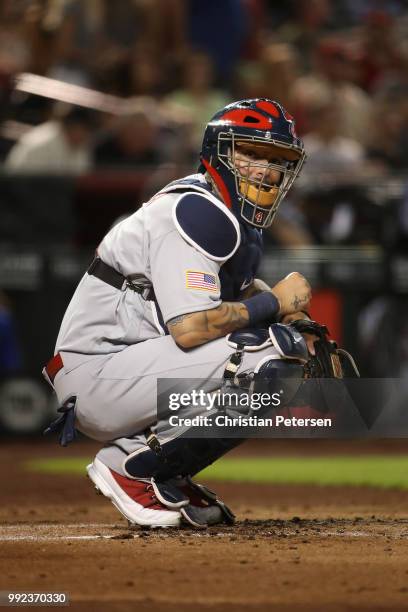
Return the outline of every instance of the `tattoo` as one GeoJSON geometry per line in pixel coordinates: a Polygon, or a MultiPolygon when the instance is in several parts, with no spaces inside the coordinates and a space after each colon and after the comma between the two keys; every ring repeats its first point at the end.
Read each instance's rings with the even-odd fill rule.
{"type": "Polygon", "coordinates": [[[299,310],[300,304],[301,306],[302,301],[296,294],[292,302],[293,307],[297,310],[299,310]]]}
{"type": "Polygon", "coordinates": [[[244,327],[248,324],[249,315],[245,306],[241,303],[232,303],[224,302],[218,307],[214,309],[178,316],[169,321],[168,324],[172,336],[179,346],[183,348],[189,348],[203,344],[212,340],[226,335],[231,332],[244,327]]]}
{"type": "Polygon", "coordinates": [[[307,294],[307,295],[301,298],[296,295],[294,297],[292,303],[293,307],[297,310],[300,310],[300,308],[302,305],[303,304],[307,304],[310,300],[310,293],[307,294]]]}
{"type": "MultiPolygon", "coordinates": [[[[212,323],[213,328],[219,331],[219,336],[225,335],[231,331],[244,327],[248,322],[249,316],[246,307],[240,303],[226,303],[220,304],[218,316],[212,323]]],[[[211,327],[211,323],[209,321],[209,331],[211,327]]]]}
{"type": "Polygon", "coordinates": [[[190,314],[181,315],[177,316],[172,319],[168,321],[168,326],[172,326],[177,325],[177,324],[182,322],[190,317],[194,316],[195,313],[188,313],[190,314]]]}

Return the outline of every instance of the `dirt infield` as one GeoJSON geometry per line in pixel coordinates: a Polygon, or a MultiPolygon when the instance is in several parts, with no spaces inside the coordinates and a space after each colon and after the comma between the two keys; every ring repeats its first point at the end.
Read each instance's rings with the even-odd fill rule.
{"type": "MultiPolygon", "coordinates": [[[[195,611],[230,612],[249,610],[287,611],[408,610],[408,491],[358,488],[217,484],[216,490],[237,513],[239,523],[234,527],[215,527],[202,532],[165,530],[159,531],[130,530],[109,502],[96,494],[85,477],[34,475],[22,471],[21,461],[40,456],[82,455],[91,456],[96,447],[82,444],[60,451],[55,445],[2,443],[0,449],[0,486],[2,503],[0,510],[0,591],[65,591],[71,599],[70,609],[79,610],[195,611]]],[[[357,452],[348,445],[330,445],[292,441],[276,445],[268,451],[302,455],[311,451],[357,452]]],[[[388,442],[381,450],[385,452],[407,452],[406,445],[388,442]]],[[[256,453],[253,445],[239,452],[256,453]]],[[[360,445],[364,452],[370,452],[370,446],[360,445]]]]}

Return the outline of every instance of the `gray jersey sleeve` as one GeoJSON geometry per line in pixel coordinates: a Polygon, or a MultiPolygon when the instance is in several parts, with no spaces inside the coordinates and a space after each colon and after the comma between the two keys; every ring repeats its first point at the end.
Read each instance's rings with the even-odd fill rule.
{"type": "Polygon", "coordinates": [[[185,241],[178,231],[175,229],[158,238],[150,244],[150,266],[153,285],[158,303],[165,322],[179,315],[215,308],[221,304],[220,293],[220,283],[218,275],[221,263],[212,260],[185,241]]]}

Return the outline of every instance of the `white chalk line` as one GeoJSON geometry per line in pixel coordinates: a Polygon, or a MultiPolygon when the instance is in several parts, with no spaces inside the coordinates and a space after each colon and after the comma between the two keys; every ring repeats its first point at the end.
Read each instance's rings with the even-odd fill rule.
{"type": "Polygon", "coordinates": [[[36,542],[49,541],[72,540],[87,540],[108,539],[112,539],[112,536],[104,535],[94,535],[72,536],[37,536],[31,535],[1,536],[0,534],[0,542],[5,542],[10,541],[14,542],[19,541],[25,541],[36,542]]]}
{"type": "Polygon", "coordinates": [[[58,523],[42,523],[34,524],[30,523],[29,525],[25,522],[26,523],[6,524],[0,526],[0,532],[9,529],[23,529],[24,527],[28,527],[31,529],[67,529],[96,528],[94,529],[103,528],[120,529],[122,526],[112,525],[112,523],[74,523],[70,524],[58,523]]]}
{"type": "MultiPolygon", "coordinates": [[[[0,527],[0,542],[49,542],[72,541],[107,540],[122,539],[120,533],[124,534],[123,539],[144,539],[146,533],[128,530],[127,526],[114,525],[105,523],[56,524],[52,523],[28,526],[24,524],[4,525],[0,527]],[[110,533],[98,533],[68,534],[52,533],[42,534],[41,531],[81,530],[98,529],[105,529],[109,527],[110,533]],[[21,533],[25,528],[29,528],[31,533],[21,533]],[[39,532],[33,534],[33,530],[39,532]]],[[[378,533],[374,531],[354,530],[346,530],[341,532],[331,531],[303,534],[313,538],[372,538],[381,539],[390,538],[407,539],[407,535],[388,533],[378,533]]],[[[170,538],[185,537],[186,533],[182,530],[176,534],[173,530],[167,534],[164,529],[159,531],[161,537],[170,538]]],[[[191,531],[187,536],[201,539],[210,536],[207,531],[191,531]]],[[[230,537],[234,533],[230,531],[212,534],[210,539],[230,537]]],[[[285,531],[286,536],[300,537],[300,533],[285,531]]],[[[152,530],[148,533],[153,535],[156,530],[152,530]]],[[[258,538],[262,538],[264,534],[260,533],[258,538]]],[[[237,536],[242,535],[237,532],[237,536]]]]}
{"type": "Polygon", "coordinates": [[[0,542],[13,541],[39,542],[44,541],[85,540],[110,539],[115,537],[115,532],[117,538],[117,532],[124,531],[128,528],[125,525],[121,526],[112,525],[111,523],[84,523],[62,524],[50,523],[48,524],[42,523],[37,525],[15,524],[0,526],[0,542]],[[55,533],[67,530],[76,531],[86,530],[88,532],[80,535],[55,533]],[[104,530],[109,528],[112,533],[89,533],[90,529],[99,530],[104,530]],[[21,533],[28,529],[32,533],[21,533]],[[54,533],[43,534],[44,531],[49,531],[54,533]]]}

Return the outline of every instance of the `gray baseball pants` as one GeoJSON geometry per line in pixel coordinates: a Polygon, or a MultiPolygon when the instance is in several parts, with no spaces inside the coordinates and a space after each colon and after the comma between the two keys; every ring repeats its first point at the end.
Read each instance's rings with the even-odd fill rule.
{"type": "MultiPolygon", "coordinates": [[[[157,378],[200,379],[204,384],[211,379],[222,379],[225,367],[234,350],[227,343],[224,337],[188,351],[179,348],[171,336],[164,336],[132,345],[119,352],[106,355],[87,356],[87,360],[68,372],[63,369],[55,376],[54,385],[60,404],[71,395],[77,395],[76,416],[76,428],[89,437],[107,444],[98,454],[98,458],[115,471],[124,474],[122,464],[126,456],[146,446],[145,429],[157,423],[157,378]]],[[[260,360],[269,355],[277,356],[276,350],[271,346],[255,352],[245,352],[239,372],[253,371],[260,360]]]]}

